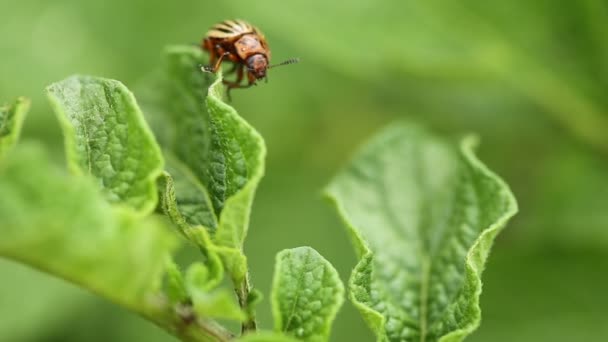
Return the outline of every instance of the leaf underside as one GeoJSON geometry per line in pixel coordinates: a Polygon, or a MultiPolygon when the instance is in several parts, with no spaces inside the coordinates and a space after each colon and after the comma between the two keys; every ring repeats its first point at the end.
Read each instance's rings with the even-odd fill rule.
{"type": "Polygon", "coordinates": [[[358,152],[353,161],[333,181],[327,188],[327,195],[332,200],[352,236],[360,260],[351,276],[349,287],[349,295],[377,336],[379,341],[460,341],[478,326],[480,319],[479,298],[481,290],[481,273],[494,238],[517,210],[515,199],[506,185],[473,155],[474,139],[464,139],[459,147],[430,133],[417,125],[401,123],[389,127],[358,152]]]}
{"type": "Polygon", "coordinates": [[[276,330],[305,341],[328,341],[332,322],[343,302],[344,288],[337,272],[329,262],[313,249],[309,247],[301,247],[282,251],[277,255],[272,292],[272,305],[276,330]]]}

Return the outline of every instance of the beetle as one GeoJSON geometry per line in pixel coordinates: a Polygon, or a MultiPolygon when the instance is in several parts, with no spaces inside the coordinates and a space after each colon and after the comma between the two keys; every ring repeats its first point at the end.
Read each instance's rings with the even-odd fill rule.
{"type": "Polygon", "coordinates": [[[230,97],[230,90],[236,88],[247,88],[253,85],[257,85],[257,81],[263,78],[267,83],[267,70],[271,68],[283,65],[291,64],[299,62],[298,58],[289,59],[281,63],[274,65],[269,65],[271,54],[270,49],[264,35],[258,28],[243,20],[237,19],[233,20],[226,20],[215,25],[206,33],[201,45],[202,49],[209,52],[210,56],[210,64],[202,67],[202,71],[212,73],[216,73],[224,60],[229,60],[233,63],[233,67],[229,72],[236,72],[236,81],[223,80],[223,83],[227,85],[228,96],[230,97]],[[242,84],[245,75],[244,68],[247,72],[247,84],[242,84]]]}

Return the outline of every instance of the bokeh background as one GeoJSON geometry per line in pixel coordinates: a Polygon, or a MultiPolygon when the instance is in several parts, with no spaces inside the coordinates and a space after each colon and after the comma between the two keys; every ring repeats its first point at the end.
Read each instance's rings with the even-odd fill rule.
{"type": "MultiPolygon", "coordinates": [[[[485,272],[481,326],[468,341],[599,341],[608,339],[608,89],[608,0],[557,1],[407,0],[294,1],[122,0],[87,1],[75,0],[0,0],[0,100],[8,101],[21,94],[33,98],[33,107],[25,128],[25,138],[43,141],[61,163],[63,150],[60,132],[43,93],[44,86],[77,72],[119,79],[136,91],[144,78],[159,67],[162,48],[168,44],[198,43],[210,25],[227,18],[244,18],[263,29],[271,45],[275,62],[298,55],[302,63],[270,71],[270,83],[234,93],[234,107],[264,135],[268,146],[267,173],[259,188],[246,247],[255,284],[268,295],[275,253],[284,248],[310,244],[334,263],[345,281],[356,261],[343,226],[320,196],[323,186],[364,140],[385,124],[399,118],[417,121],[452,137],[475,131],[481,138],[480,157],[511,185],[522,210],[497,240],[485,272]]],[[[86,341],[176,341],[161,330],[126,311],[69,284],[8,261],[0,260],[0,340],[17,342],[86,341]]],[[[332,341],[373,341],[373,337],[352,305],[346,302],[333,329],[332,341]]],[[[267,300],[259,307],[262,327],[273,327],[267,300]]]]}

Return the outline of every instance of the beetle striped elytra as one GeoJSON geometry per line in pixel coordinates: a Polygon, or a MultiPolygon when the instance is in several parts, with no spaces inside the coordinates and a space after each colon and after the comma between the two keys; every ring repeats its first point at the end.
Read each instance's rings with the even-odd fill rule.
{"type": "Polygon", "coordinates": [[[233,63],[233,67],[229,72],[237,72],[235,81],[222,80],[227,86],[229,98],[230,96],[230,90],[236,88],[247,88],[256,84],[257,80],[264,78],[267,82],[267,70],[274,67],[300,62],[298,58],[289,59],[281,63],[274,65],[270,65],[271,52],[265,37],[259,29],[244,20],[237,19],[235,20],[226,20],[215,25],[207,32],[202,43],[202,48],[210,53],[210,64],[202,67],[202,71],[215,73],[219,69],[222,62],[227,60],[233,63]],[[245,68],[247,73],[247,84],[242,84],[245,74],[245,68]]]}

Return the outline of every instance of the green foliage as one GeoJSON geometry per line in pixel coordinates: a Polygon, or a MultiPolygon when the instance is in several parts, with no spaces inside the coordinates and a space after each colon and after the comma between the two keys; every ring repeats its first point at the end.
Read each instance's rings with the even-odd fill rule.
{"type": "MultiPolygon", "coordinates": [[[[210,87],[204,106],[175,108],[188,117],[192,125],[201,120],[191,139],[178,134],[191,148],[185,152],[179,143],[166,143],[167,172],[160,172],[165,162],[132,94],[118,81],[78,75],[48,87],[48,94],[64,131],[70,176],[54,166],[40,149],[28,145],[12,153],[0,169],[0,188],[6,196],[0,203],[0,214],[6,221],[0,253],[74,282],[144,316],[185,341],[228,341],[234,336],[211,318],[243,321],[243,331],[255,330],[255,308],[262,295],[249,286],[246,259],[242,251],[255,189],[263,173],[264,143],[260,136],[221,100],[223,90],[221,74],[210,87]],[[177,242],[160,218],[150,212],[157,204],[157,191],[161,193],[159,206],[182,234],[201,249],[204,263],[192,262],[184,276],[172,258],[177,242]],[[216,288],[222,279],[224,266],[231,272],[240,307],[226,288],[216,288]],[[45,226],[43,235],[36,228],[45,226]]],[[[480,274],[495,235],[518,209],[507,187],[474,157],[472,139],[466,139],[459,150],[415,125],[400,124],[390,128],[370,143],[328,189],[352,234],[360,259],[350,279],[350,296],[381,340],[459,341],[479,325],[480,274]]],[[[335,268],[310,246],[281,251],[277,256],[271,299],[276,333],[251,334],[244,339],[327,341],[345,290],[335,268]]],[[[167,55],[174,84],[181,84],[192,105],[202,98],[186,72],[201,56],[190,48],[172,48],[167,55]]]]}
{"type": "Polygon", "coordinates": [[[213,287],[221,282],[224,272],[224,268],[206,229],[204,222],[215,224],[215,215],[209,210],[207,192],[202,186],[185,171],[177,165],[173,158],[169,158],[167,168],[169,172],[164,172],[158,180],[158,185],[161,192],[160,201],[160,206],[162,210],[171,220],[185,237],[202,247],[201,251],[206,257],[205,261],[210,273],[208,277],[209,286],[213,287]],[[177,177],[175,182],[173,177],[177,177]]]}
{"type": "Polygon", "coordinates": [[[204,60],[202,51],[196,47],[184,46],[175,46],[167,49],[165,59],[165,77],[159,86],[163,94],[161,100],[155,99],[157,105],[153,122],[162,122],[162,130],[172,132],[163,142],[169,165],[172,181],[165,180],[162,200],[164,209],[188,237],[207,251],[220,254],[235,283],[243,282],[247,270],[246,258],[242,251],[243,243],[247,232],[251,207],[255,190],[264,172],[265,145],[261,136],[238,115],[236,111],[222,100],[224,90],[221,75],[211,84],[207,95],[205,87],[210,76],[199,71],[198,67],[204,60]],[[203,236],[202,229],[209,233],[210,237],[203,236]]]}
{"type": "MultiPolygon", "coordinates": [[[[71,281],[134,311],[154,322],[185,341],[225,341],[233,337],[228,331],[209,318],[245,320],[246,316],[228,290],[215,288],[221,279],[222,267],[211,262],[209,267],[200,263],[191,263],[185,277],[171,258],[177,245],[176,235],[167,229],[166,222],[150,212],[157,204],[157,177],[161,184],[173,185],[171,177],[166,173],[161,177],[163,158],[132,94],[118,81],[85,76],[76,76],[48,87],[49,97],[63,128],[69,165],[73,175],[67,175],[51,163],[39,148],[23,148],[11,154],[6,163],[0,164],[2,198],[0,205],[4,240],[0,244],[0,253],[71,281]]],[[[189,237],[204,238],[195,231],[189,237]]],[[[207,260],[214,260],[207,252],[207,260]]]]}
{"type": "Polygon", "coordinates": [[[328,341],[332,324],[339,309],[343,302],[344,288],[337,272],[331,264],[316,251],[308,246],[285,250],[277,254],[272,291],[272,305],[276,330],[295,337],[299,340],[308,341],[328,341]]]}
{"type": "Polygon", "coordinates": [[[110,201],[128,204],[141,213],[146,214],[153,210],[157,203],[156,180],[162,171],[163,160],[158,146],[141,113],[131,92],[123,85],[117,81],[86,76],[74,76],[49,86],[47,90],[49,98],[63,129],[68,160],[71,171],[77,174],[90,174],[99,180],[101,187],[110,201]]]}
{"type": "Polygon", "coordinates": [[[360,260],[351,276],[349,288],[351,298],[378,337],[378,341],[460,341],[478,326],[480,319],[479,298],[481,291],[481,274],[494,238],[517,209],[515,199],[505,184],[473,155],[474,139],[463,139],[460,149],[415,125],[402,123],[388,128],[366,145],[356,156],[351,164],[335,178],[327,191],[351,233],[360,260]]]}
{"type": "Polygon", "coordinates": [[[98,186],[88,177],[74,177],[67,174],[49,161],[47,156],[39,146],[26,145],[15,150],[0,166],[0,210],[3,238],[0,243],[0,254],[69,280],[144,315],[152,313],[155,309],[155,299],[159,294],[166,260],[177,245],[173,235],[157,217],[139,218],[133,210],[125,207],[115,207],[106,202],[100,194],[98,186]]]}
{"type": "MultiPolygon", "coordinates": [[[[267,176],[257,192],[245,249],[255,283],[263,293],[269,293],[273,268],[268,265],[284,246],[310,245],[322,251],[343,276],[356,264],[343,230],[314,194],[342,163],[353,146],[390,121],[401,118],[422,123],[440,133],[455,134],[472,131],[482,137],[481,160],[507,181],[523,210],[497,238],[483,277],[483,325],[465,341],[603,341],[608,335],[606,319],[608,273],[600,271],[598,260],[608,259],[608,187],[605,126],[600,118],[608,114],[607,2],[595,0],[566,1],[525,1],[350,0],[347,4],[322,0],[286,3],[276,0],[259,1],[245,9],[241,2],[204,0],[146,1],[144,16],[141,1],[27,1],[0,1],[0,38],[2,42],[0,70],[0,103],[23,94],[33,99],[21,136],[39,141],[51,160],[64,160],[60,131],[41,90],[49,82],[80,71],[115,76],[131,88],[164,150],[165,168],[175,179],[165,144],[173,134],[169,125],[154,119],[160,105],[145,106],[140,88],[155,89],[158,101],[168,96],[165,88],[152,85],[147,73],[158,68],[159,47],[171,42],[199,44],[207,28],[217,21],[238,16],[261,28],[269,42],[274,64],[292,56],[302,57],[302,64],[270,70],[268,83],[233,93],[233,105],[263,136],[268,147],[267,176]]],[[[9,260],[0,261],[0,335],[5,341],[122,342],[134,341],[163,342],[176,341],[140,319],[85,292],[9,260]]],[[[372,335],[352,305],[343,306],[332,329],[333,341],[372,341],[372,335]]],[[[256,314],[263,326],[273,320],[266,300],[256,314]]],[[[193,248],[179,252],[179,264],[195,258],[193,248]]],[[[190,224],[197,226],[204,216],[198,216],[190,224]]],[[[208,276],[222,278],[210,270],[208,276]]]]}
{"type": "Polygon", "coordinates": [[[187,303],[189,299],[188,292],[183,275],[178,265],[173,262],[173,260],[167,260],[165,280],[165,289],[168,298],[171,303],[176,304],[183,303],[187,303]]]}
{"type": "Polygon", "coordinates": [[[28,99],[21,97],[16,100],[12,105],[0,106],[0,157],[2,157],[8,150],[14,146],[19,138],[24,120],[30,106],[30,102],[28,99]]]}
{"type": "Polygon", "coordinates": [[[238,306],[234,298],[234,293],[223,288],[214,290],[210,288],[209,275],[209,271],[206,267],[199,263],[195,263],[190,266],[186,275],[186,287],[193,304],[194,311],[201,317],[209,317],[242,321],[246,319],[244,312],[238,306]]]}

